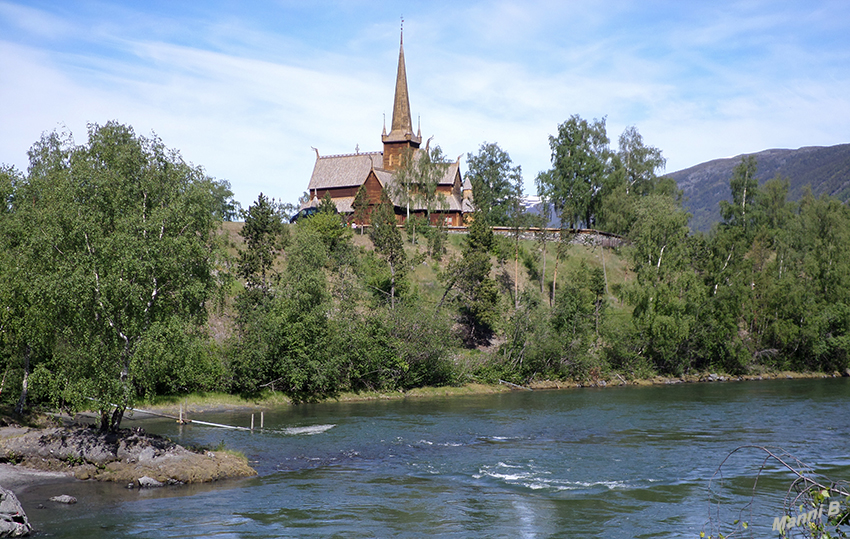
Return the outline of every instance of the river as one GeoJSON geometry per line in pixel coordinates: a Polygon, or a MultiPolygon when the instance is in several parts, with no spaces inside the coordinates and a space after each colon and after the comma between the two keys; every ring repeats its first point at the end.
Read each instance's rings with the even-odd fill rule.
{"type": "MultiPolygon", "coordinates": [[[[722,483],[714,482],[718,503],[712,504],[708,486],[722,460],[736,447],[747,444],[781,447],[822,474],[838,479],[850,480],[850,379],[813,379],[500,393],[491,395],[312,404],[266,411],[263,431],[234,431],[158,420],[128,421],[183,444],[220,445],[244,452],[259,473],[257,477],[211,484],[137,491],[110,484],[74,483],[34,486],[18,493],[40,536],[61,538],[150,537],[278,538],[283,537],[583,537],[698,537],[701,530],[711,532],[710,514],[720,519],[716,523],[730,524],[747,503],[764,454],[754,450],[742,451],[724,465],[722,483]],[[44,501],[59,492],[79,498],[77,505],[61,506],[44,501]]],[[[774,517],[782,516],[781,499],[793,476],[772,466],[760,477],[754,504],[739,517],[747,520],[754,537],[777,536],[771,529],[774,517]]],[[[205,414],[200,420],[249,426],[250,413],[205,414]]]]}

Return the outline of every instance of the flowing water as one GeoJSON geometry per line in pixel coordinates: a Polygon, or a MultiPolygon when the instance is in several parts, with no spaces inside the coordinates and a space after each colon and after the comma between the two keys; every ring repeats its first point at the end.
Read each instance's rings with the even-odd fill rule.
{"type": "MultiPolygon", "coordinates": [[[[264,431],[244,432],[155,420],[140,422],[148,431],[166,435],[179,443],[219,445],[244,452],[259,473],[258,477],[212,484],[137,491],[110,484],[66,483],[31,487],[18,493],[31,520],[43,537],[217,537],[222,538],[446,536],[456,537],[698,537],[700,530],[710,531],[710,515],[730,524],[749,500],[763,454],[751,449],[737,454],[723,466],[723,483],[714,482],[717,504],[710,504],[709,481],[728,452],[743,444],[780,446],[821,473],[839,479],[850,479],[850,379],[822,379],[522,392],[491,395],[306,405],[266,411],[264,431]],[[76,495],[80,503],[62,507],[44,500],[59,492],[76,495]]],[[[782,516],[782,497],[794,477],[772,465],[759,480],[755,503],[742,514],[756,537],[777,536],[771,529],[774,517],[782,516]]],[[[206,414],[195,419],[249,426],[250,413],[206,414]]]]}

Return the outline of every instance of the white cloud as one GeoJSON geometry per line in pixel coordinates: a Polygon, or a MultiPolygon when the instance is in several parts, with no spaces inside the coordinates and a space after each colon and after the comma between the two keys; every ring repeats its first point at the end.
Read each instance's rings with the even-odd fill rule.
{"type": "MultiPolygon", "coordinates": [[[[850,120],[850,46],[838,20],[848,12],[841,3],[829,4],[831,12],[815,7],[732,2],[718,6],[617,2],[571,4],[503,1],[456,5],[446,2],[411,7],[405,25],[405,49],[413,115],[420,116],[424,136],[432,135],[450,157],[477,151],[480,142],[497,142],[523,168],[527,189],[533,190],[533,176],[549,166],[548,136],[573,113],[588,118],[607,116],[612,146],[625,126],[636,125],[647,142],[662,149],[672,171],[710,159],[769,148],[846,143],[850,120]]],[[[391,114],[398,39],[398,20],[374,16],[382,8],[363,1],[355,5],[329,3],[307,17],[298,5],[268,4],[249,12],[228,6],[229,13],[218,13],[215,8],[179,14],[137,11],[135,7],[105,5],[103,18],[92,12],[77,17],[0,2],[0,74],[0,111],[4,127],[0,132],[0,161],[26,167],[26,149],[45,131],[64,123],[82,141],[87,121],[120,120],[146,135],[153,129],[165,142],[214,176],[231,181],[238,199],[247,206],[260,193],[293,201],[306,187],[315,157],[311,145],[324,154],[379,150],[382,113],[391,114]]]]}

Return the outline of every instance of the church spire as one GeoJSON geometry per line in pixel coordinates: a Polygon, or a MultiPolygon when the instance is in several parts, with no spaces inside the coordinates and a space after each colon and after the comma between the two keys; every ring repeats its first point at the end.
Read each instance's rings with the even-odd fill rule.
{"type": "Polygon", "coordinates": [[[412,123],[406,74],[406,70],[403,46],[403,33],[400,42],[400,48],[396,83],[392,119],[391,130],[389,136],[391,140],[408,140],[408,137],[415,138],[412,128],[412,123]]]}
{"type": "Polygon", "coordinates": [[[397,159],[402,150],[402,146],[413,148],[418,148],[421,142],[421,135],[414,134],[412,125],[403,46],[403,27],[402,27],[398,65],[391,127],[390,134],[382,134],[382,140],[385,146],[384,157],[386,169],[394,169],[398,163],[397,159]]]}

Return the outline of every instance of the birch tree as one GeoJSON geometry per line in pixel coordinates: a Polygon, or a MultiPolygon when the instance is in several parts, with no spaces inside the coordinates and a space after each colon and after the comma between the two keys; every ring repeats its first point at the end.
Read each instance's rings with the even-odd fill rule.
{"type": "Polygon", "coordinates": [[[574,114],[570,119],[558,126],[558,135],[549,137],[552,168],[537,177],[538,194],[547,198],[553,203],[563,224],[567,223],[574,229],[582,220],[588,228],[593,225],[600,201],[601,190],[608,168],[610,157],[609,142],[605,125],[605,119],[595,119],[589,122],[574,114]]]}
{"type": "Polygon", "coordinates": [[[77,146],[47,134],[30,150],[30,172],[18,198],[20,217],[29,223],[32,259],[27,263],[38,266],[51,279],[44,292],[62,318],[58,331],[64,353],[41,371],[40,379],[62,390],[52,398],[74,408],[90,407],[93,398],[104,430],[119,428],[124,412],[138,397],[134,378],[143,375],[144,360],[136,355],[137,346],[156,325],[177,320],[194,327],[206,321],[206,303],[216,286],[217,254],[215,232],[218,222],[213,214],[215,182],[199,168],[187,164],[176,151],[167,149],[158,138],[138,137],[131,128],[111,121],[104,125],[90,124],[87,144],[77,146]]]}

